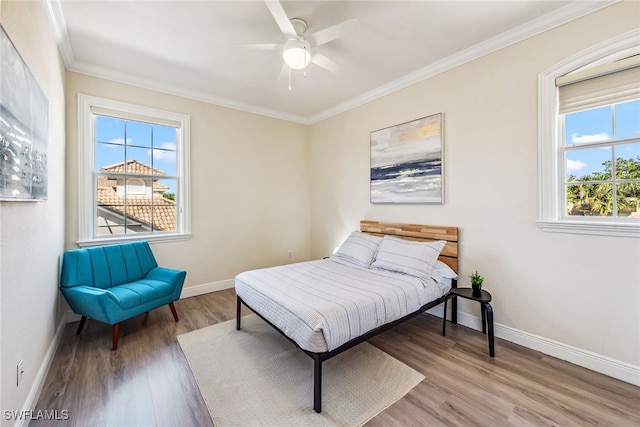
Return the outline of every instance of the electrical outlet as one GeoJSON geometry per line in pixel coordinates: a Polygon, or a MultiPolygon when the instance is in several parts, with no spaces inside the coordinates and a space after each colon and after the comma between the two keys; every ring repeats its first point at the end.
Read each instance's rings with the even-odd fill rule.
{"type": "Polygon", "coordinates": [[[288,252],[288,258],[292,258],[293,252],[294,251],[290,250],[288,252]]]}
{"type": "Polygon", "coordinates": [[[17,380],[16,385],[18,386],[21,384],[24,372],[25,372],[24,367],[23,360],[20,360],[17,365],[17,372],[16,370],[17,376],[17,380]]]}

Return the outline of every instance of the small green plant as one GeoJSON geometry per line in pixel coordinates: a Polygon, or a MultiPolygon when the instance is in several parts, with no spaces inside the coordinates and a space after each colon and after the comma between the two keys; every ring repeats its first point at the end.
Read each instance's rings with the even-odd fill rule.
{"type": "Polygon", "coordinates": [[[474,273],[469,276],[472,285],[481,286],[484,280],[484,277],[480,275],[479,275],[477,271],[474,272],[474,273]]]}

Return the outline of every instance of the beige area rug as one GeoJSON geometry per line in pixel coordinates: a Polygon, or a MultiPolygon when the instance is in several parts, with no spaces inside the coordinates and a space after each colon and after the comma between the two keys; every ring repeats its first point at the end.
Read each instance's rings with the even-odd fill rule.
{"type": "Polygon", "coordinates": [[[201,393],[216,427],[241,426],[305,427],[310,426],[360,426],[402,397],[423,379],[423,375],[373,346],[365,342],[323,363],[322,412],[318,415],[313,409],[313,360],[256,315],[243,316],[241,332],[235,329],[235,319],[178,336],[178,340],[193,372],[201,393]]]}

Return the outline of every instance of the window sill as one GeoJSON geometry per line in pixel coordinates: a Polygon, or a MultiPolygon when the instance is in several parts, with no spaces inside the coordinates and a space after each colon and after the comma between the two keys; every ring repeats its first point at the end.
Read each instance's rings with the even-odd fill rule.
{"type": "Polygon", "coordinates": [[[614,223],[592,222],[558,220],[556,221],[537,221],[538,226],[545,232],[549,232],[573,234],[601,235],[606,236],[625,237],[640,238],[640,224],[636,223],[614,223]]]}
{"type": "Polygon", "coordinates": [[[189,240],[191,237],[191,233],[182,233],[180,234],[176,233],[174,234],[152,235],[153,234],[141,235],[137,235],[134,237],[109,237],[84,240],[80,240],[76,242],[79,247],[87,247],[105,245],[137,241],[147,241],[150,243],[157,243],[189,240]]]}

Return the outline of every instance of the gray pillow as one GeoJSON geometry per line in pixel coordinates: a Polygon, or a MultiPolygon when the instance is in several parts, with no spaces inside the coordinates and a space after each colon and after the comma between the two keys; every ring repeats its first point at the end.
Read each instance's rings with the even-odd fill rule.
{"type": "Polygon", "coordinates": [[[429,278],[436,262],[446,242],[442,240],[430,242],[417,242],[400,239],[389,236],[385,236],[380,244],[377,252],[375,261],[372,263],[372,267],[385,270],[402,273],[423,278],[429,278]]]}
{"type": "Polygon", "coordinates": [[[371,235],[358,231],[353,231],[350,235],[330,258],[336,258],[364,268],[368,269],[375,257],[379,244],[383,239],[379,237],[371,235]]]}

